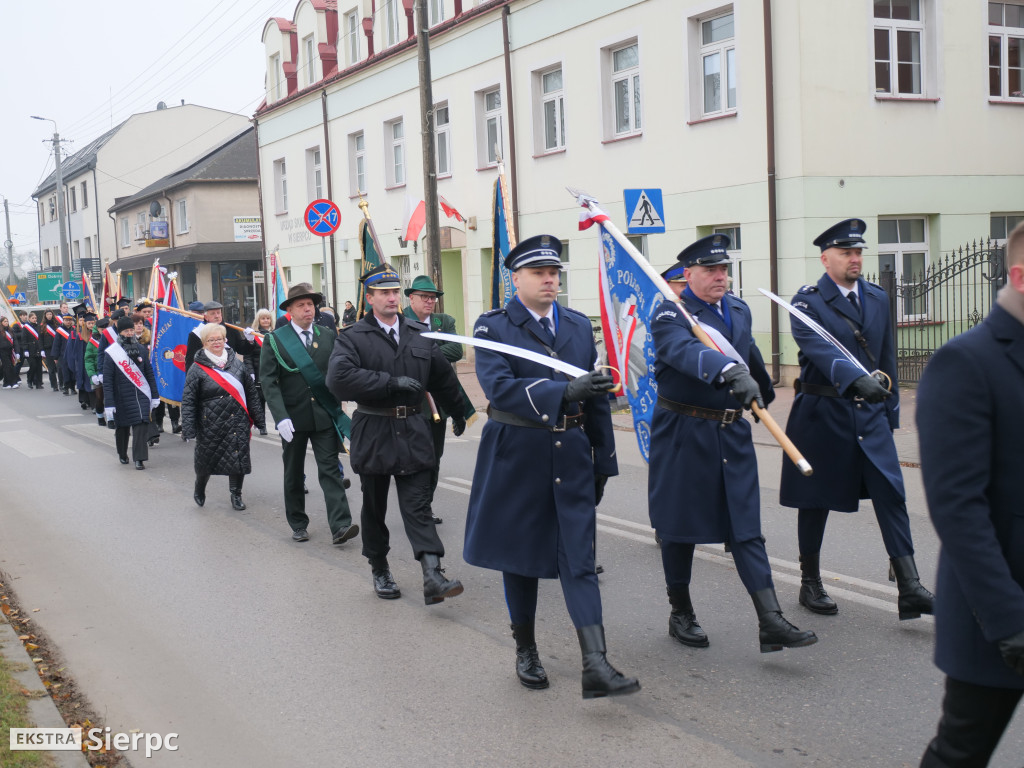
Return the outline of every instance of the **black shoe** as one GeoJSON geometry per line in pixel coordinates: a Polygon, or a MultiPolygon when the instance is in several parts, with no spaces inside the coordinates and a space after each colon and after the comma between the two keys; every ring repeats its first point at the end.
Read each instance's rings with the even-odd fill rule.
{"type": "Polygon", "coordinates": [[[352,539],[358,535],[360,529],[357,524],[351,524],[334,534],[332,543],[336,546],[340,545],[352,539]]]}
{"type": "Polygon", "coordinates": [[[343,477],[343,483],[342,481],[343,488],[347,490],[351,487],[351,481],[347,477],[343,477]]]}
{"type": "Polygon", "coordinates": [[[303,492],[304,494],[308,494],[309,492],[308,488],[304,479],[303,484],[303,492]]]}
{"type": "Polygon", "coordinates": [[[819,554],[812,555],[800,555],[800,561],[802,576],[798,600],[800,604],[815,613],[823,615],[835,615],[838,611],[838,607],[824,589],[821,579],[819,567],[819,554]]]}
{"type": "Polygon", "coordinates": [[[243,511],[248,508],[242,499],[240,490],[230,492],[230,497],[232,508],[237,511],[243,511]]]}
{"type": "MultiPolygon", "coordinates": [[[[179,420],[171,419],[172,434],[177,434],[181,433],[182,429],[179,420]]],[[[265,431],[262,433],[265,434],[265,431]]]]}
{"type": "Polygon", "coordinates": [[[58,392],[60,391],[59,388],[55,387],[53,387],[52,390],[54,392],[58,392]]]}
{"type": "Polygon", "coordinates": [[[751,595],[759,620],[759,631],[760,649],[762,653],[780,651],[784,648],[792,648],[810,646],[818,641],[814,632],[800,630],[783,617],[774,588],[767,588],[757,591],[751,595]]]}
{"type": "Polygon", "coordinates": [[[89,406],[88,403],[80,403],[80,406],[82,410],[88,410],[89,406]]]}
{"type": "Polygon", "coordinates": [[[105,427],[107,423],[105,418],[102,416],[97,416],[98,426],[105,427]]]}
{"type": "Polygon", "coordinates": [[[299,529],[294,531],[293,532],[292,537],[293,541],[300,542],[304,542],[309,540],[308,533],[306,529],[299,529]]]}
{"type": "Polygon", "coordinates": [[[432,516],[432,522],[436,525],[441,524],[443,523],[443,519],[436,516],[432,516]]]}
{"type": "Polygon", "coordinates": [[[161,441],[160,440],[159,436],[155,436],[151,438],[150,438],[148,442],[149,446],[151,447],[159,443],[161,441]]]}
{"type": "Polygon", "coordinates": [[[374,568],[372,572],[372,579],[374,591],[379,598],[388,600],[401,598],[401,593],[399,588],[394,579],[389,569],[386,564],[383,568],[374,568]]]}
{"type": "Polygon", "coordinates": [[[442,602],[445,598],[457,596],[463,592],[464,588],[459,580],[448,580],[444,575],[444,571],[440,565],[440,557],[435,554],[422,554],[421,559],[421,566],[424,578],[424,600],[426,605],[432,605],[442,602]]]}
{"type": "Polygon", "coordinates": [[[514,624],[510,625],[516,645],[516,675],[523,686],[533,690],[545,689],[549,687],[549,679],[540,661],[534,634],[534,622],[524,624],[514,624]]]}
{"type": "Polygon", "coordinates": [[[206,498],[205,491],[210,475],[197,475],[195,479],[194,490],[193,498],[198,507],[203,507],[205,503],[206,498]]]}
{"type": "Polygon", "coordinates": [[[689,592],[689,586],[674,588],[668,588],[667,592],[672,609],[669,621],[669,635],[681,643],[689,647],[702,648],[710,646],[708,637],[696,619],[689,592]]]}
{"type": "Polygon", "coordinates": [[[920,582],[915,562],[912,555],[895,558],[891,558],[890,580],[896,580],[899,592],[898,603],[899,620],[918,619],[921,614],[933,615],[934,609],[934,596],[920,582]]]}
{"type": "Polygon", "coordinates": [[[582,698],[587,699],[629,694],[639,691],[641,687],[637,679],[624,676],[607,661],[604,630],[602,625],[591,625],[577,629],[583,660],[582,683],[582,698]]]}
{"type": "Polygon", "coordinates": [[[119,456],[119,460],[121,464],[126,465],[130,462],[127,456],[119,456]]]}
{"type": "MultiPolygon", "coordinates": [[[[267,436],[268,432],[266,428],[260,428],[258,433],[262,436],[267,436]]],[[[176,428],[176,431],[180,431],[180,428],[176,428]]]]}
{"type": "Polygon", "coordinates": [[[145,466],[143,462],[144,461],[138,460],[136,461],[135,462],[135,469],[138,470],[145,470],[145,466]]]}
{"type": "Polygon", "coordinates": [[[595,574],[600,575],[604,573],[604,569],[602,565],[598,564],[595,567],[595,574]]]}

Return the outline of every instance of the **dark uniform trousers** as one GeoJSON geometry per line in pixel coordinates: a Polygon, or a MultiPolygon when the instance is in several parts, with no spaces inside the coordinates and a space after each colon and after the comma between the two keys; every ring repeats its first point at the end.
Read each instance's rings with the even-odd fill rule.
{"type": "MultiPolygon", "coordinates": [[[[759,537],[740,542],[730,541],[732,556],[739,576],[748,593],[752,594],[763,589],[774,588],[770,565],[763,540],[759,537]]],[[[690,585],[695,544],[689,543],[663,541],[661,546],[664,572],[669,589],[690,585]]]]}
{"type": "Polygon", "coordinates": [[[427,469],[406,475],[360,475],[363,501],[361,511],[362,554],[373,564],[384,560],[390,550],[390,533],[385,521],[390,481],[394,477],[401,515],[407,536],[412,547],[415,559],[419,560],[423,554],[435,554],[443,558],[445,551],[432,520],[430,503],[432,495],[430,484],[432,470],[427,469]]]}
{"type": "Polygon", "coordinates": [[[338,468],[338,437],[334,427],[323,430],[296,430],[290,443],[282,439],[284,474],[284,493],[286,518],[293,531],[307,529],[310,520],[305,512],[304,471],[307,443],[312,447],[317,468],[319,484],[324,494],[328,521],[332,535],[351,525],[351,516],[343,483],[343,477],[338,468]]]}
{"type": "Polygon", "coordinates": [[[974,684],[947,677],[943,714],[936,737],[931,741],[920,763],[921,768],[984,768],[988,763],[1013,715],[1024,689],[1000,688],[974,684]]]}
{"type": "MultiPolygon", "coordinates": [[[[564,599],[574,627],[579,628],[603,623],[603,615],[598,578],[592,567],[583,576],[573,576],[566,556],[563,540],[559,537],[557,544],[557,566],[564,599]]],[[[518,625],[531,623],[535,620],[539,579],[503,571],[505,594],[511,622],[518,625]]]]}
{"type": "Polygon", "coordinates": [[[433,468],[430,472],[430,500],[432,501],[439,479],[439,472],[441,460],[444,451],[446,435],[448,424],[448,419],[444,418],[435,423],[431,416],[428,420],[430,429],[435,453],[435,463],[433,468]]]}
{"type": "Polygon", "coordinates": [[[147,421],[129,426],[115,428],[115,443],[118,457],[126,457],[128,452],[129,438],[131,438],[132,461],[145,461],[149,460],[148,451],[148,444],[151,422],[147,421]]]}

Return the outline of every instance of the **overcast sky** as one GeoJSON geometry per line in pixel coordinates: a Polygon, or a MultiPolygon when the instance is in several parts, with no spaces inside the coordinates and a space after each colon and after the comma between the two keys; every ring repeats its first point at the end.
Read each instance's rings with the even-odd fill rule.
{"type": "MultiPolygon", "coordinates": [[[[264,23],[274,15],[291,19],[298,0],[181,0],[159,4],[125,0],[0,0],[0,104],[0,196],[9,200],[12,239],[16,251],[38,249],[38,230],[31,192],[54,167],[50,141],[54,124],[30,119],[33,114],[55,120],[68,154],[76,152],[104,131],[135,113],[153,110],[161,100],[171,105],[190,103],[251,116],[263,97],[264,69],[261,36],[264,23]]],[[[0,219],[0,242],[7,238],[0,219]]]]}

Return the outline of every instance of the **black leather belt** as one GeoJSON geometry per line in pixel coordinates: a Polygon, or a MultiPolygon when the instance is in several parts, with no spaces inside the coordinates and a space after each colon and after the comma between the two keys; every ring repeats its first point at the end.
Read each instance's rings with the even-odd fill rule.
{"type": "Polygon", "coordinates": [[[738,409],[717,410],[677,403],[658,395],[657,405],[664,409],[684,415],[708,420],[717,421],[728,424],[738,420],[742,417],[742,410],[738,409]]]}
{"type": "Polygon", "coordinates": [[[398,406],[390,408],[381,408],[373,407],[357,403],[358,411],[371,415],[383,416],[393,418],[404,419],[411,415],[419,414],[421,411],[421,406],[398,406]]]}
{"type": "Polygon", "coordinates": [[[541,423],[524,418],[512,413],[498,410],[488,405],[487,412],[489,418],[501,423],[518,426],[548,430],[554,432],[564,432],[568,429],[582,427],[585,419],[585,414],[579,414],[571,416],[563,416],[561,420],[553,425],[541,423]]]}
{"type": "Polygon", "coordinates": [[[796,393],[800,393],[817,396],[828,397],[833,397],[837,398],[842,396],[835,387],[810,384],[802,381],[799,378],[794,381],[794,388],[796,393]]]}

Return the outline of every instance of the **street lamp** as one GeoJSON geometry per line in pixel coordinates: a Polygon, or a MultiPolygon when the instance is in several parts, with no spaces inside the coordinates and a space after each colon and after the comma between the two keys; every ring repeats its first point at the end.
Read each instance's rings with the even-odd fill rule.
{"type": "Polygon", "coordinates": [[[59,246],[61,258],[62,276],[62,284],[69,282],[70,268],[69,256],[66,241],[65,218],[63,196],[64,196],[61,161],[60,140],[56,122],[52,119],[39,116],[29,116],[33,119],[52,122],[54,126],[54,132],[52,140],[55,160],[55,164],[57,199],[57,215],[59,223],[59,246]]]}

